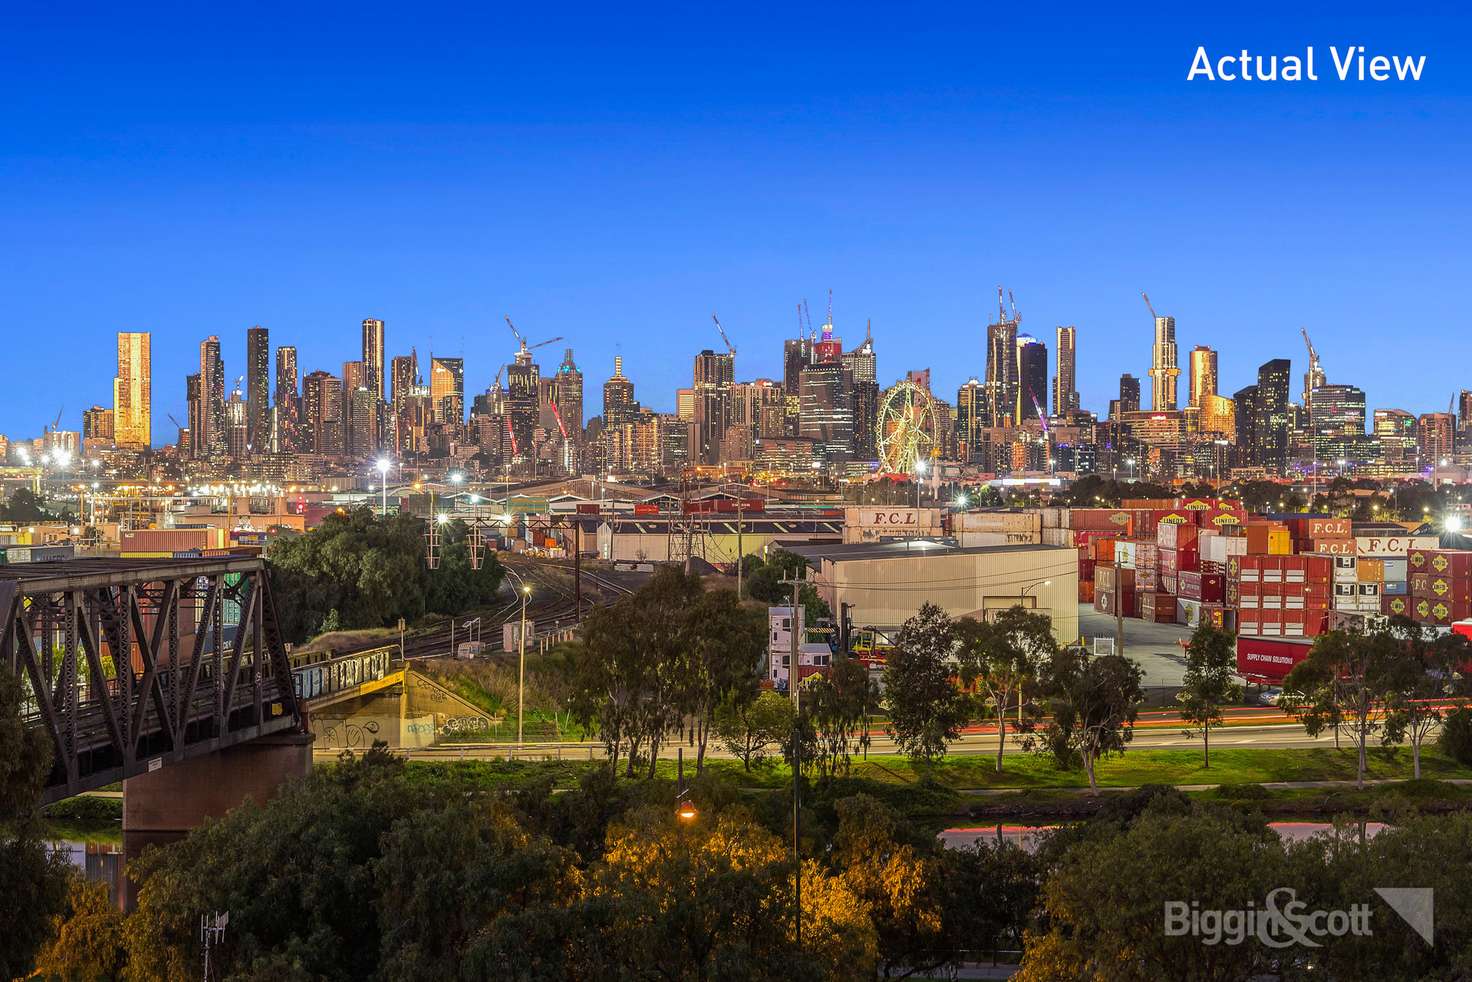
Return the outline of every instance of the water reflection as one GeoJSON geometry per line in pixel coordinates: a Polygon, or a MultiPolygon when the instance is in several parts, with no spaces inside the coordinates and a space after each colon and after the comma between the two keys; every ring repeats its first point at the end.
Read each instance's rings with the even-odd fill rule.
{"type": "Polygon", "coordinates": [[[106,883],[113,901],[121,906],[123,899],[122,887],[124,863],[124,848],[119,842],[95,841],[61,840],[52,843],[53,850],[66,856],[71,865],[80,870],[88,881],[100,881],[106,883]]]}

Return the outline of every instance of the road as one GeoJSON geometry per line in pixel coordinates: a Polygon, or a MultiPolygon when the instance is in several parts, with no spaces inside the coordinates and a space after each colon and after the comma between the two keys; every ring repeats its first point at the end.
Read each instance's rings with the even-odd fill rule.
{"type": "MultiPolygon", "coordinates": [[[[1125,655],[1140,664],[1145,673],[1144,685],[1148,687],[1179,686],[1183,681],[1185,669],[1185,657],[1180,642],[1190,636],[1191,629],[1181,625],[1149,623],[1135,618],[1124,618],[1125,655]]],[[[1116,622],[1113,616],[1096,611],[1091,604],[1080,604],[1078,610],[1080,634],[1086,639],[1115,636],[1116,622]]]]}

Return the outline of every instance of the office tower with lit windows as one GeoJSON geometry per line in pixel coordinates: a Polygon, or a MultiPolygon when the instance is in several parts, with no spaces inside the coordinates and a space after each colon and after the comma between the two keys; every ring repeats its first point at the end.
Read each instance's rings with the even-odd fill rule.
{"type": "Polygon", "coordinates": [[[343,406],[346,418],[345,426],[346,450],[351,458],[360,460],[365,459],[377,453],[381,445],[378,429],[379,416],[378,411],[379,399],[370,388],[360,387],[350,390],[345,389],[345,400],[343,406]]]}
{"type": "Polygon", "coordinates": [[[364,386],[372,392],[376,400],[384,398],[385,382],[384,368],[385,364],[385,326],[383,320],[365,317],[361,325],[361,341],[362,361],[364,368],[364,386]]]}
{"type": "Polygon", "coordinates": [[[1272,359],[1259,367],[1257,383],[1249,397],[1252,405],[1249,438],[1246,444],[1241,442],[1244,411],[1239,400],[1237,416],[1240,446],[1244,446],[1247,460],[1250,464],[1264,468],[1269,474],[1283,474],[1287,466],[1290,424],[1289,415],[1289,397],[1291,364],[1288,359],[1272,359]]]}
{"type": "Polygon", "coordinates": [[[1152,367],[1150,373],[1152,384],[1152,402],[1151,407],[1153,411],[1172,411],[1178,408],[1178,380],[1180,372],[1178,367],[1174,317],[1164,316],[1154,316],[1155,337],[1152,352],[1152,367]]]}
{"type": "Polygon", "coordinates": [[[264,452],[269,448],[271,429],[271,386],[269,330],[259,325],[248,328],[246,350],[246,439],[248,451],[258,453],[264,452]]]}
{"type": "Polygon", "coordinates": [[[1417,445],[1421,469],[1446,466],[1451,462],[1455,449],[1455,415],[1447,412],[1434,412],[1420,415],[1417,422],[1417,445]]]}
{"type": "Polygon", "coordinates": [[[506,412],[509,417],[515,452],[522,455],[530,455],[534,432],[538,423],[540,399],[540,368],[534,361],[530,350],[523,348],[515,354],[514,362],[506,367],[506,412]]]}
{"type": "Polygon", "coordinates": [[[693,388],[684,387],[676,390],[676,417],[689,423],[694,421],[694,392],[693,388]]]}
{"type": "Polygon", "coordinates": [[[955,412],[955,431],[959,457],[966,463],[981,463],[983,435],[990,422],[991,414],[987,401],[987,389],[979,380],[972,378],[958,388],[955,412]]]}
{"type": "Polygon", "coordinates": [[[389,381],[390,387],[390,401],[396,406],[412,392],[418,385],[417,351],[412,350],[409,355],[396,356],[391,360],[389,381]]]}
{"type": "Polygon", "coordinates": [[[785,340],[783,346],[783,389],[788,396],[796,397],[800,395],[800,372],[813,364],[813,340],[809,337],[798,338],[785,340]]]}
{"type": "Polygon", "coordinates": [[[1196,408],[1205,408],[1208,397],[1216,395],[1218,391],[1218,355],[1216,351],[1206,346],[1195,346],[1189,354],[1189,378],[1188,385],[1189,405],[1196,408]]]}
{"type": "Polygon", "coordinates": [[[552,378],[549,392],[551,400],[557,407],[558,415],[567,431],[569,439],[576,445],[582,444],[584,419],[584,374],[575,362],[572,348],[567,348],[556,372],[552,378]]]}
{"type": "MultiPolygon", "coordinates": [[[[204,410],[201,393],[201,376],[197,373],[186,375],[187,434],[188,432],[187,447],[188,455],[192,458],[202,456],[197,452],[198,442],[204,430],[203,414],[204,410]]],[[[181,450],[187,449],[182,444],[181,450]]]]}
{"type": "MultiPolygon", "coordinates": [[[[877,429],[880,393],[877,377],[877,358],[871,331],[866,327],[866,339],[854,349],[841,355],[841,362],[848,370],[851,378],[853,413],[853,457],[859,460],[877,460],[877,429]]],[[[772,437],[781,435],[773,432],[772,437]]]]}
{"type": "Polygon", "coordinates": [[[114,380],[113,421],[113,440],[120,449],[145,450],[151,446],[151,368],[150,335],[146,332],[119,332],[117,336],[118,369],[114,380]]]}
{"type": "Polygon", "coordinates": [[[1418,453],[1418,424],[1415,415],[1402,409],[1374,409],[1372,434],[1379,447],[1380,458],[1386,468],[1392,471],[1410,471],[1416,468],[1418,453]]]}
{"type": "Polygon", "coordinates": [[[436,422],[447,423],[457,427],[464,424],[464,367],[462,358],[436,357],[431,356],[430,393],[436,422]]]}
{"type": "Polygon", "coordinates": [[[1365,391],[1351,385],[1337,384],[1324,384],[1314,389],[1312,401],[1309,407],[1309,429],[1315,459],[1323,465],[1342,459],[1358,466],[1368,462],[1366,434],[1367,416],[1365,391]]]}
{"type": "Polygon", "coordinates": [[[196,457],[225,453],[228,448],[228,434],[226,422],[224,365],[221,355],[220,342],[218,336],[210,336],[201,343],[199,382],[201,408],[199,440],[192,440],[192,446],[196,457]]]}
{"type": "Polygon", "coordinates": [[[308,374],[303,381],[303,411],[304,441],[311,452],[318,454],[336,454],[342,451],[343,389],[341,380],[327,372],[318,370],[308,374]]]}
{"type": "Polygon", "coordinates": [[[1080,398],[1077,390],[1076,359],[1076,328],[1072,326],[1057,326],[1056,331],[1056,371],[1053,388],[1053,414],[1062,416],[1080,409],[1080,398]]]}
{"type": "Polygon", "coordinates": [[[608,429],[632,422],[639,411],[639,406],[635,399],[634,383],[622,373],[622,357],[616,355],[614,361],[614,373],[603,385],[602,419],[604,428],[608,429]]]}
{"type": "Polygon", "coordinates": [[[114,445],[115,435],[114,422],[116,410],[101,406],[94,406],[83,412],[82,421],[82,433],[85,449],[88,442],[108,446],[114,445]]]}
{"type": "MultiPolygon", "coordinates": [[[[1141,393],[1141,387],[1140,380],[1131,374],[1127,373],[1121,376],[1119,382],[1119,393],[1116,402],[1118,413],[1133,413],[1140,411],[1141,393]]],[[[1111,416],[1117,414],[1111,412],[1111,416]]]]}
{"type": "Polygon", "coordinates": [[[803,370],[800,377],[800,397],[799,436],[813,442],[814,452],[827,465],[841,465],[854,457],[854,422],[852,380],[850,372],[838,361],[820,363],[803,370]]]}
{"type": "Polygon", "coordinates": [[[1018,319],[1009,318],[999,311],[999,320],[987,326],[987,345],[984,383],[988,389],[987,400],[992,416],[989,425],[1002,425],[1005,417],[1015,413],[1018,399],[1018,360],[1017,355],[1018,319]]]}
{"type": "Polygon", "coordinates": [[[695,463],[713,465],[720,462],[720,448],[731,419],[731,389],[734,379],[734,357],[728,352],[717,353],[706,348],[695,356],[693,369],[694,419],[697,446],[691,450],[695,463]]]}
{"type": "Polygon", "coordinates": [[[236,387],[232,391],[226,405],[226,415],[227,437],[226,448],[229,455],[234,461],[242,461],[247,459],[250,454],[248,405],[240,388],[236,387]]]}
{"type": "Polygon", "coordinates": [[[282,453],[295,453],[301,449],[300,435],[301,403],[299,388],[300,380],[296,346],[281,346],[276,349],[274,402],[272,424],[273,435],[272,451],[282,453]]]}
{"type": "Polygon", "coordinates": [[[1018,423],[1025,420],[1047,416],[1048,380],[1048,356],[1046,346],[1040,341],[1030,335],[1017,335],[1016,350],[1018,384],[1016,404],[1013,411],[1013,420],[1018,423]]]}

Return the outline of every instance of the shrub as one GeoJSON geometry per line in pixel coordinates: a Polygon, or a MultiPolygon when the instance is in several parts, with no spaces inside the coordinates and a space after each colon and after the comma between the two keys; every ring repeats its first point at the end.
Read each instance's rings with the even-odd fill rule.
{"type": "Polygon", "coordinates": [[[1440,746],[1452,759],[1465,766],[1472,766],[1472,709],[1460,707],[1448,713],[1444,719],[1439,739],[1440,746]]]}

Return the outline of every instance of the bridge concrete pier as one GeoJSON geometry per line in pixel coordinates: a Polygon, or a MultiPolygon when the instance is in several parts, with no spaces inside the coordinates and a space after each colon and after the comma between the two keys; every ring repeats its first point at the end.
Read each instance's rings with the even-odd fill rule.
{"type": "MultiPolygon", "coordinates": [[[[136,858],[148,846],[176,842],[207,819],[221,817],[249,799],[260,804],[273,797],[286,782],[308,775],[312,765],[312,734],[287,732],[269,735],[175,763],[123,781],[123,841],[125,857],[136,858]]],[[[124,908],[132,909],[137,889],[130,879],[124,883],[124,908]]]]}

